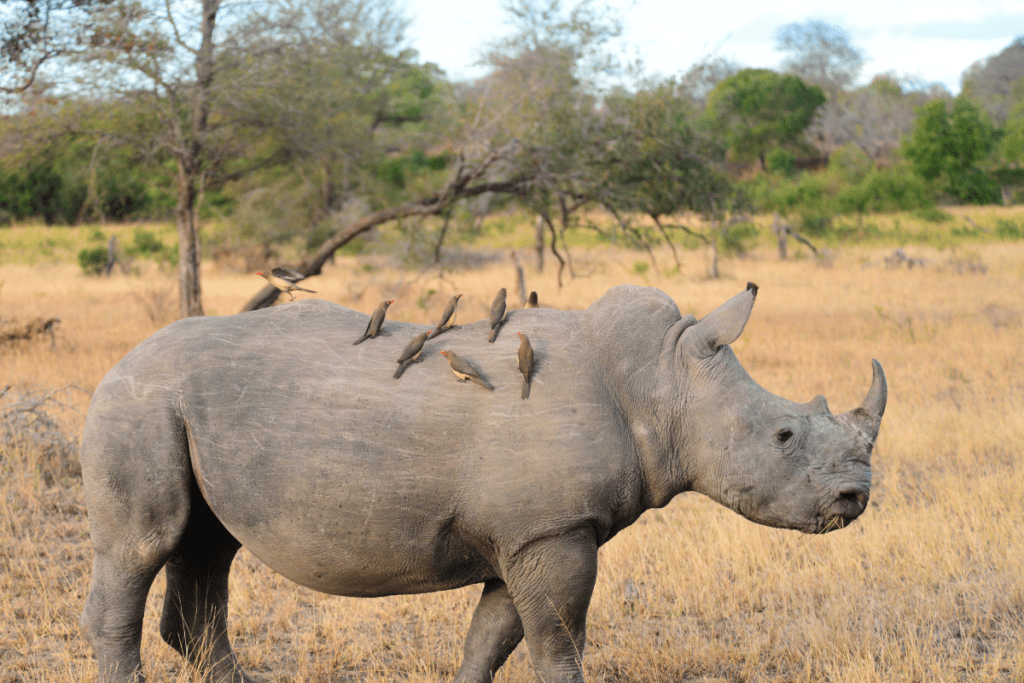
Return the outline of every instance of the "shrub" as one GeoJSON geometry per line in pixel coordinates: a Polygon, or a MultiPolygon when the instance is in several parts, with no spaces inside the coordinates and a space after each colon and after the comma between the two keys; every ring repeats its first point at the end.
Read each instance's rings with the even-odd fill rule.
{"type": "Polygon", "coordinates": [[[1007,240],[1024,239],[1024,226],[1019,226],[1015,223],[1009,220],[999,219],[996,226],[996,233],[999,238],[1003,240],[1007,240]]]}
{"type": "Polygon", "coordinates": [[[88,247],[81,250],[78,254],[78,260],[81,267],[86,275],[98,275],[102,273],[108,261],[108,250],[106,246],[99,245],[94,247],[88,247]]]}
{"type": "Polygon", "coordinates": [[[722,233],[720,244],[720,249],[723,254],[729,256],[734,256],[746,254],[758,244],[759,232],[756,226],[751,223],[740,223],[730,227],[722,233]]]}
{"type": "Polygon", "coordinates": [[[944,223],[952,220],[953,216],[935,206],[930,206],[917,209],[913,212],[914,216],[922,220],[934,223],[944,223]]]}
{"type": "Polygon", "coordinates": [[[915,209],[931,207],[934,203],[928,186],[924,179],[907,169],[901,168],[875,169],[867,175],[859,187],[863,211],[876,212],[911,211],[915,209]]]}
{"type": "Polygon", "coordinates": [[[792,176],[796,169],[796,156],[790,152],[781,148],[777,148],[766,156],[766,167],[768,171],[780,172],[788,176],[792,176]]]}
{"type": "Polygon", "coordinates": [[[134,230],[132,243],[124,249],[128,255],[137,258],[150,258],[170,266],[177,266],[179,252],[176,246],[166,246],[153,232],[140,227],[134,230]]]}

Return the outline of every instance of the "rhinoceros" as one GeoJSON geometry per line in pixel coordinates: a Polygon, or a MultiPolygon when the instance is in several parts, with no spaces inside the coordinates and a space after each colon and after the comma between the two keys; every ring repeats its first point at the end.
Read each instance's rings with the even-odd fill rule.
{"type": "Polygon", "coordinates": [[[330,594],[363,597],[430,592],[482,583],[482,595],[471,621],[456,683],[487,683],[524,637],[537,675],[547,683],[580,682],[586,618],[597,571],[598,549],[647,510],[667,505],[679,492],[698,491],[756,523],[817,534],[844,526],[865,511],[871,485],[870,458],[886,402],[886,381],[877,360],[865,402],[849,412],[834,416],[821,396],[803,405],[775,396],[753,382],[730,348],[747,323],[758,290],[750,286],[699,321],[657,289],[616,286],[583,312],[535,308],[512,312],[506,325],[532,339],[536,362],[531,399],[521,400],[517,334],[487,344],[487,320],[461,326],[427,342],[421,360],[396,381],[391,375],[402,348],[425,326],[389,321],[380,337],[353,347],[369,317],[323,300],[308,300],[245,314],[180,320],[141,343],[110,371],[95,391],[84,429],[81,458],[95,560],[81,624],[98,660],[101,681],[141,681],[140,644],[145,600],[155,575],[165,567],[167,586],[160,628],[162,638],[215,681],[247,681],[230,644],[226,622],[229,566],[242,545],[269,567],[302,586],[330,594]],[[469,360],[494,387],[493,393],[456,380],[439,351],[450,350],[469,360]]]}

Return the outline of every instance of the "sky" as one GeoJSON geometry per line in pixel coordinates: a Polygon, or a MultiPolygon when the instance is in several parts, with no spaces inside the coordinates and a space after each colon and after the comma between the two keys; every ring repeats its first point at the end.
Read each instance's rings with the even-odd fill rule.
{"type": "MultiPolygon", "coordinates": [[[[975,61],[999,53],[1017,37],[1024,35],[1024,0],[856,0],[843,9],[840,5],[804,0],[779,0],[774,3],[751,0],[703,0],[699,2],[661,0],[605,0],[605,4],[618,9],[625,25],[625,40],[631,51],[641,57],[648,71],[666,76],[685,72],[690,66],[712,53],[750,67],[777,68],[784,54],[775,50],[776,29],[789,23],[821,20],[847,30],[852,45],[861,50],[866,59],[860,82],[866,82],[877,73],[893,71],[926,83],[939,82],[955,95],[960,91],[960,74],[975,61]]],[[[499,0],[403,0],[412,23],[406,35],[425,61],[435,62],[454,79],[467,79],[483,74],[474,64],[485,41],[509,32],[499,0]]]]}

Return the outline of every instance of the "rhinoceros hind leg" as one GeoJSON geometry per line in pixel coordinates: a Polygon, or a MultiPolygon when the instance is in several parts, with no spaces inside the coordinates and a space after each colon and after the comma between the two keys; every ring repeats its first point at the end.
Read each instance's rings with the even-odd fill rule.
{"type": "MultiPolygon", "coordinates": [[[[88,505],[90,534],[95,552],[90,589],[86,599],[80,624],[98,659],[100,683],[143,682],[140,659],[143,618],[148,593],[155,577],[173,552],[187,525],[190,504],[188,459],[181,440],[147,439],[145,430],[140,428],[141,438],[124,439],[120,423],[109,424],[102,409],[91,410],[83,438],[81,458],[88,505]]],[[[159,422],[147,417],[154,430],[161,426],[159,422]]],[[[113,411],[119,421],[125,417],[120,412],[113,411]]]]}
{"type": "Polygon", "coordinates": [[[80,621],[83,632],[94,651],[99,665],[99,681],[106,683],[144,683],[145,679],[141,672],[140,653],[143,617],[148,591],[161,566],[125,567],[124,556],[117,557],[112,553],[98,553],[94,559],[91,586],[80,621]]]}
{"type": "Polygon", "coordinates": [[[521,641],[523,637],[523,627],[505,583],[497,579],[486,582],[479,604],[474,613],[464,647],[464,658],[453,683],[491,683],[494,675],[521,641]]]}
{"type": "Polygon", "coordinates": [[[195,667],[209,674],[209,679],[215,683],[248,683],[253,680],[243,672],[231,647],[227,628],[228,580],[231,563],[240,545],[212,513],[199,493],[195,491],[190,519],[182,538],[166,565],[167,587],[160,626],[161,637],[195,667]]]}
{"type": "Polygon", "coordinates": [[[538,678],[546,683],[584,683],[582,660],[585,643],[586,618],[597,574],[597,546],[592,530],[581,530],[573,534],[541,540],[521,550],[506,571],[509,588],[523,625],[525,637],[538,678]]]}

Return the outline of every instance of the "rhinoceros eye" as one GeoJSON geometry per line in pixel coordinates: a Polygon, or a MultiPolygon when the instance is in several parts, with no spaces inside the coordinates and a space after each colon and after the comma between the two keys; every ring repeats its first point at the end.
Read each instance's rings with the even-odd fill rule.
{"type": "Polygon", "coordinates": [[[783,428],[776,433],[775,437],[780,444],[784,444],[788,442],[793,436],[793,432],[789,429],[783,428]]]}

